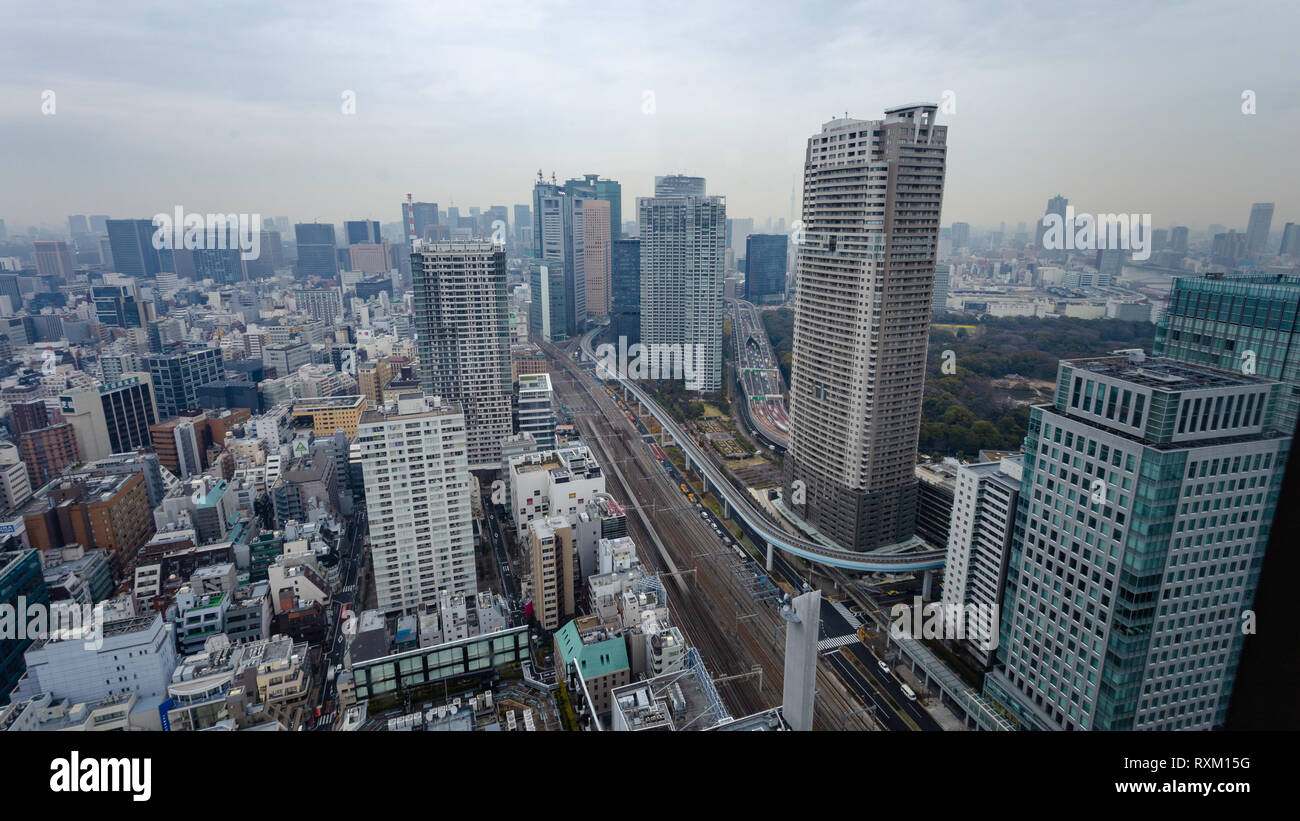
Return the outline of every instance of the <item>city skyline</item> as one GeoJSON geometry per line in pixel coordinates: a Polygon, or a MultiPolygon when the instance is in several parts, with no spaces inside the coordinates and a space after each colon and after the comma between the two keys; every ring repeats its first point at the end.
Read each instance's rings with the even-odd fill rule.
{"type": "Polygon", "coordinates": [[[101,11],[83,7],[59,39],[38,37],[56,22],[19,8],[8,21],[18,43],[1,57],[0,123],[11,143],[0,166],[12,184],[0,193],[0,220],[65,227],[68,211],[140,219],[182,204],[193,211],[288,213],[297,221],[393,220],[405,192],[439,203],[522,202],[538,167],[559,177],[594,170],[624,182],[623,211],[651,192],[654,175],[681,173],[703,176],[728,196],[729,214],[789,219],[791,189],[800,175],[804,123],[865,116],[903,100],[940,104],[939,122],[970,135],[950,182],[943,222],[1012,223],[1036,218],[1045,199],[1060,190],[1086,210],[1152,213],[1157,226],[1244,220],[1252,202],[1275,201],[1279,220],[1300,213],[1300,195],[1280,182],[1300,175],[1288,138],[1300,125],[1300,101],[1270,57],[1288,47],[1273,4],[1232,11],[1206,3],[1186,12],[1109,29],[1118,57],[1098,66],[1062,56],[1091,36],[1092,22],[1121,7],[1110,3],[1060,16],[1012,17],[993,30],[989,9],[959,5],[920,28],[907,12],[826,6],[799,14],[770,4],[742,17],[693,7],[677,16],[644,9],[582,13],[591,48],[588,58],[565,67],[541,33],[562,33],[577,13],[568,7],[375,11],[371,19],[314,22],[311,39],[290,37],[301,13],[250,9],[264,24],[248,32],[251,47],[274,56],[254,73],[232,54],[215,53],[168,8],[99,26],[101,11]],[[675,54],[689,55],[724,80],[717,94],[700,90],[675,54]],[[1131,95],[1072,94],[1081,80],[1096,88],[1134,88],[1131,95]],[[119,60],[106,70],[84,59],[109,47],[119,60]],[[199,54],[205,67],[158,74],[152,66],[193,64],[199,54]],[[752,49],[747,44],[778,37],[789,50],[752,49]],[[440,57],[390,62],[393,54],[432,52],[440,57]],[[1026,109],[1033,120],[1010,130],[1005,121],[1026,109]],[[532,61],[556,58],[551,71],[529,72],[532,61]],[[53,91],[54,114],[42,114],[44,91],[53,91]],[[1242,113],[1246,90],[1254,92],[1255,114],[1242,113]],[[1205,47],[1216,47],[1215,62],[1193,57],[1205,47]],[[365,58],[383,50],[381,74],[365,58]],[[1230,49],[1233,42],[1250,31],[1249,48],[1230,49]],[[457,117],[426,115],[454,104],[457,117]],[[412,151],[433,142],[439,151],[412,151]]]}

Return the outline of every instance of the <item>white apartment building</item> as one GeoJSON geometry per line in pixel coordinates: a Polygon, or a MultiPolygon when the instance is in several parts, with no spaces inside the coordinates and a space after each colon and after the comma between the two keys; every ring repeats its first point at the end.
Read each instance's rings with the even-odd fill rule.
{"type": "Polygon", "coordinates": [[[414,612],[421,604],[437,605],[441,591],[470,596],[477,594],[471,503],[471,478],[468,472],[465,418],[458,405],[444,403],[438,398],[407,393],[391,406],[362,414],[357,437],[361,452],[373,565],[379,608],[388,613],[414,612]]]}
{"type": "Polygon", "coordinates": [[[996,648],[981,640],[982,636],[995,637],[999,626],[995,615],[1000,607],[1005,575],[1005,559],[1012,534],[1023,466],[1023,456],[1014,456],[995,461],[959,466],[949,530],[948,550],[944,574],[943,611],[954,631],[945,634],[954,637],[958,615],[962,618],[964,637],[958,640],[985,668],[993,662],[996,648]],[[991,616],[992,622],[973,624],[969,618],[971,614],[991,616]]]}
{"type": "Polygon", "coordinates": [[[600,494],[605,494],[605,475],[588,447],[578,445],[562,449],[525,454],[511,459],[508,464],[507,479],[510,491],[511,516],[517,533],[522,534],[529,521],[551,515],[570,516],[579,512],[580,508],[600,494]]]}

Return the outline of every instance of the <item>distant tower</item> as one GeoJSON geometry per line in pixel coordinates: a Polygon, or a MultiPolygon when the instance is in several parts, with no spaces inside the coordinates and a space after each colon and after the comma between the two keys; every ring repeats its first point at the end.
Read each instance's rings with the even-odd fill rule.
{"type": "Polygon", "coordinates": [[[815,694],[815,677],[817,661],[817,645],[820,622],[820,590],[811,590],[790,601],[788,594],[780,610],[781,617],[787,621],[782,711],[785,719],[794,731],[812,731],[815,694]]]}
{"type": "Polygon", "coordinates": [[[415,223],[415,219],[412,193],[408,192],[407,196],[408,206],[408,239],[413,247],[416,238],[415,223]]]}

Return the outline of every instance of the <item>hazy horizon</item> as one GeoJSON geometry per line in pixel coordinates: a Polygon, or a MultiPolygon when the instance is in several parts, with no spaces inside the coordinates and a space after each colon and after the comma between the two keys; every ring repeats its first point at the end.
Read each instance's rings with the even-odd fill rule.
{"type": "Polygon", "coordinates": [[[740,12],[677,2],[601,8],[569,3],[452,4],[395,9],[372,3],[349,4],[340,16],[331,4],[288,2],[274,8],[239,1],[205,13],[161,2],[126,16],[116,6],[16,3],[6,21],[10,45],[0,58],[0,132],[5,134],[0,216],[10,226],[65,227],[69,213],[141,218],[175,209],[288,216],[292,222],[397,221],[406,192],[444,208],[529,203],[538,169],[561,180],[594,172],[623,183],[625,219],[634,216],[635,197],[651,194],[655,174],[684,173],[707,177],[709,193],[725,195],[732,218],[789,218],[792,187],[801,175],[806,140],[834,116],[879,119],[886,107],[913,102],[955,102],[955,113],[940,113],[950,144],[942,224],[1031,224],[1058,192],[1081,212],[1150,212],[1156,227],[1221,225],[1244,230],[1251,202],[1275,202],[1273,229],[1300,218],[1300,163],[1293,143],[1300,130],[1300,92],[1284,63],[1300,13],[1282,3],[1241,8],[1205,2],[1174,10],[1146,4],[1104,2],[1058,11],[1025,6],[1009,13],[994,4],[947,4],[937,13],[884,4],[755,4],[740,12]],[[1243,114],[1243,91],[1254,91],[1256,114],[1243,114]],[[42,114],[44,91],[54,91],[54,114],[42,114]],[[355,115],[341,112],[348,91],[355,93],[355,115]]]}

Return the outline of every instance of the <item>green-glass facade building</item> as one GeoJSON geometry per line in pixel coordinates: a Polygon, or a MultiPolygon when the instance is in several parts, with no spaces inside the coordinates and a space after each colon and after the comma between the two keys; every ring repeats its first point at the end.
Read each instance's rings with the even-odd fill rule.
{"type": "Polygon", "coordinates": [[[998,664],[985,680],[985,691],[1021,728],[1062,730],[1213,729],[1224,723],[1243,640],[1243,617],[1253,602],[1291,439],[1268,426],[1269,414],[1281,387],[1277,382],[1136,355],[1062,361],[1054,403],[1032,408],[1002,606],[998,664]]]}
{"type": "Polygon", "coordinates": [[[1153,353],[1192,364],[1257,375],[1283,383],[1273,415],[1273,427],[1288,434],[1294,431],[1300,414],[1300,336],[1296,336],[1300,321],[1300,275],[1233,275],[1211,274],[1197,278],[1175,278],[1167,309],[1158,323],[1153,353]]]}

